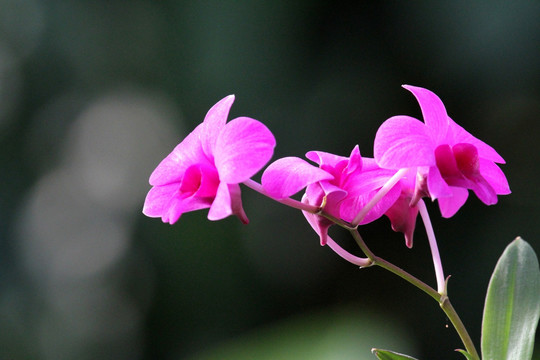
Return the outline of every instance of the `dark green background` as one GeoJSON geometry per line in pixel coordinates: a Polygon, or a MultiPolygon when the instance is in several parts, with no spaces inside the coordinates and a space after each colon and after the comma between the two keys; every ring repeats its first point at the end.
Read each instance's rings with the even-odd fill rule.
{"type": "MultiPolygon", "coordinates": [[[[237,96],[230,116],[249,116],[264,122],[278,138],[275,158],[319,150],[348,155],[356,143],[364,156],[371,156],[376,129],[388,117],[400,114],[421,116],[415,98],[399,85],[408,84],[430,88],[442,98],[452,119],[492,146],[508,161],[504,166],[513,194],[502,197],[496,206],[486,207],[473,195],[453,219],[441,219],[436,204],[428,204],[447,275],[451,274],[449,296],[479,345],[481,313],[489,276],[506,245],[519,234],[540,251],[539,131],[540,95],[540,5],[539,1],[355,2],[345,6],[332,1],[126,1],[0,0],[0,352],[1,359],[241,359],[292,358],[371,359],[370,346],[395,346],[421,359],[458,359],[459,340],[434,301],[381,269],[360,270],[338,258],[329,248],[321,246],[301,214],[244,189],[244,207],[252,223],[243,227],[235,217],[218,222],[206,221],[206,211],[186,214],[173,227],[141,215],[148,177],[159,161],[198,123],[213,104],[230,93],[237,96]]],[[[435,285],[426,238],[420,225],[413,250],[407,249],[400,235],[392,232],[386,217],[360,230],[373,251],[435,285]]],[[[337,229],[331,235],[351,251],[357,251],[348,236],[337,229]]]]}

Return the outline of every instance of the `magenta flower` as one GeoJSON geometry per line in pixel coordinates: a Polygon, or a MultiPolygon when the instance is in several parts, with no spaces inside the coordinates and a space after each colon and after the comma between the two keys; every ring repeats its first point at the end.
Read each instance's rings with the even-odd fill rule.
{"type": "Polygon", "coordinates": [[[425,122],[406,116],[395,116],[384,122],[377,132],[374,147],[374,157],[380,167],[388,169],[417,168],[417,178],[411,205],[415,205],[422,196],[429,196],[433,200],[438,199],[440,209],[443,217],[452,217],[465,202],[468,196],[468,190],[472,190],[482,202],[488,205],[497,203],[497,195],[510,194],[510,189],[505,176],[496,163],[505,163],[504,159],[491,147],[466,131],[449,117],[441,100],[432,92],[422,88],[405,85],[404,88],[412,92],[419,102],[425,122]]]}
{"type": "MultiPolygon", "coordinates": [[[[358,147],[354,147],[349,158],[318,151],[307,152],[306,157],[320,166],[316,167],[299,158],[291,157],[280,159],[270,165],[262,175],[262,185],[269,196],[278,199],[282,199],[293,195],[306,187],[302,202],[313,206],[324,206],[324,212],[336,218],[349,222],[353,220],[357,214],[369,201],[392,175],[394,171],[381,169],[375,164],[374,160],[361,157],[358,147]]],[[[366,214],[361,223],[363,224],[373,221],[383,215],[397,199],[400,193],[400,188],[396,187],[391,190],[366,214]]],[[[322,216],[304,211],[307,220],[320,237],[322,246],[328,242],[328,228],[335,223],[322,216]]]]}
{"type": "Polygon", "coordinates": [[[175,223],[183,213],[201,209],[209,208],[208,219],[219,220],[231,215],[237,215],[243,223],[249,222],[242,207],[240,184],[254,175],[271,159],[275,145],[275,138],[265,125],[256,120],[245,117],[239,117],[227,123],[228,113],[234,101],[234,96],[230,95],[217,103],[209,110],[202,124],[198,125],[157,167],[151,175],[149,182],[153,186],[147,195],[142,213],[150,217],[161,217],[164,222],[175,223]]]}

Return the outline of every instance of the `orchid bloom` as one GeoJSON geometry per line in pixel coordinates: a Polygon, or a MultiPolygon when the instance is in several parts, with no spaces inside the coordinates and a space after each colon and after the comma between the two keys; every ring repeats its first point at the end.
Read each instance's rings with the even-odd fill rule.
{"type": "Polygon", "coordinates": [[[404,85],[403,87],[413,93],[420,105],[423,114],[424,122],[408,116],[395,116],[385,121],[377,131],[374,147],[374,156],[378,165],[387,169],[396,169],[411,168],[416,169],[417,175],[416,182],[410,205],[414,206],[422,196],[429,196],[433,200],[438,199],[441,214],[447,218],[453,216],[465,202],[468,196],[468,190],[472,190],[482,202],[488,205],[497,203],[497,195],[510,194],[510,189],[505,176],[496,163],[505,163],[504,159],[491,147],[466,131],[449,117],[440,98],[430,91],[419,87],[404,85]]]}
{"type": "MultiPolygon", "coordinates": [[[[310,151],[305,156],[320,166],[314,166],[302,159],[294,157],[280,159],[270,165],[262,175],[262,185],[269,196],[279,199],[291,196],[306,187],[302,200],[303,203],[322,207],[325,213],[349,223],[363,207],[377,192],[392,175],[393,171],[380,169],[373,160],[361,157],[358,147],[354,147],[349,158],[318,151],[310,151]]],[[[373,221],[383,215],[397,199],[400,193],[400,189],[396,187],[386,194],[364,217],[362,224],[373,221]]],[[[326,245],[329,239],[328,228],[335,223],[320,215],[303,211],[308,221],[320,237],[321,245],[326,245]]]]}
{"type": "Polygon", "coordinates": [[[150,176],[149,183],[153,186],[147,195],[142,212],[149,217],[161,217],[163,222],[174,224],[183,213],[202,209],[209,208],[208,219],[219,220],[231,215],[236,215],[244,224],[249,222],[243,209],[239,184],[247,180],[261,169],[271,159],[276,142],[274,137],[267,127],[257,120],[245,117],[236,118],[227,123],[228,114],[235,98],[232,94],[217,103],[209,110],[203,122],[196,127],[157,167],[150,176]]]}

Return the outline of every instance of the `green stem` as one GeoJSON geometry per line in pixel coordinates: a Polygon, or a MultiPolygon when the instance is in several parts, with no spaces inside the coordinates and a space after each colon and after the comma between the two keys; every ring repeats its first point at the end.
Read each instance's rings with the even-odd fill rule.
{"type": "Polygon", "coordinates": [[[474,360],[480,360],[480,357],[464,325],[450,301],[447,295],[442,295],[439,304],[440,306],[447,316],[456,330],[461,339],[461,340],[464,345],[467,352],[471,355],[474,360]]]}
{"type": "Polygon", "coordinates": [[[405,280],[418,288],[439,302],[441,298],[441,294],[440,294],[434,289],[425,283],[409,273],[397,266],[375,255],[367,246],[360,235],[356,228],[350,231],[353,237],[361,249],[371,261],[372,261],[373,265],[377,265],[391,272],[405,280]]]}
{"type": "Polygon", "coordinates": [[[377,256],[369,249],[356,228],[348,228],[360,248],[371,261],[373,265],[379,266],[387,270],[400,277],[421,290],[430,296],[439,303],[439,305],[451,322],[459,336],[467,352],[476,360],[481,360],[472,341],[463,323],[451,303],[449,298],[446,294],[446,291],[442,294],[414,276],[397,266],[377,256]]]}

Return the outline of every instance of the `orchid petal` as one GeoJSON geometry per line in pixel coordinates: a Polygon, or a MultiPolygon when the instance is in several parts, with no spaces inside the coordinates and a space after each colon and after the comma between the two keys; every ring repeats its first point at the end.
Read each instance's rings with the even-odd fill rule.
{"type": "MultiPolygon", "coordinates": [[[[328,181],[322,181],[317,184],[313,184],[306,189],[306,195],[311,196],[311,189],[315,186],[320,186],[326,199],[324,209],[324,211],[334,216],[339,218],[340,216],[339,210],[341,205],[341,201],[348,196],[348,192],[344,190],[340,187],[334,185],[328,181]]],[[[320,197],[319,206],[324,201],[320,197]]]]}
{"type": "Polygon", "coordinates": [[[156,186],[150,189],[146,197],[145,202],[143,208],[143,214],[150,217],[161,217],[168,209],[172,199],[178,190],[179,184],[177,183],[160,186],[156,186]]]}
{"type": "Polygon", "coordinates": [[[480,200],[487,205],[492,205],[496,204],[498,200],[496,192],[493,188],[481,175],[478,175],[473,178],[471,189],[480,200]]]}
{"type": "Polygon", "coordinates": [[[180,187],[179,190],[184,193],[192,194],[198,197],[211,197],[215,196],[219,182],[219,177],[217,172],[213,166],[205,166],[202,164],[196,164],[186,169],[185,174],[180,187]]]}
{"type": "Polygon", "coordinates": [[[347,188],[348,192],[353,196],[356,194],[368,193],[374,190],[379,189],[387,183],[387,182],[396,172],[395,170],[391,170],[378,168],[370,171],[363,171],[359,173],[351,175],[346,181],[343,186],[347,188]]]}
{"type": "MultiPolygon", "coordinates": [[[[373,197],[377,194],[376,190],[370,191],[372,192],[357,194],[351,194],[341,203],[340,214],[342,219],[349,222],[353,220],[363,207],[365,207],[373,197]]],[[[384,197],[376,203],[373,207],[364,217],[360,223],[361,225],[369,223],[379,218],[387,212],[390,207],[394,204],[401,194],[401,186],[393,186],[384,197]]]]}
{"type": "Polygon", "coordinates": [[[189,197],[183,198],[179,195],[178,191],[180,184],[175,183],[162,186],[155,186],[148,192],[143,209],[143,213],[150,217],[161,217],[163,221],[172,224],[177,221],[182,213],[210,207],[211,197],[200,198],[198,197],[189,197]]]}
{"type": "Polygon", "coordinates": [[[429,172],[427,178],[427,184],[428,190],[432,200],[433,200],[445,197],[452,196],[452,192],[449,185],[445,181],[441,175],[440,170],[435,166],[429,167],[429,172]]]}
{"type": "Polygon", "coordinates": [[[348,163],[346,169],[347,174],[351,174],[357,171],[363,170],[362,169],[362,158],[359,150],[359,146],[357,144],[353,149],[350,155],[348,163]]]}
{"type": "Polygon", "coordinates": [[[374,158],[364,157],[362,157],[362,171],[368,171],[373,170],[380,169],[379,165],[377,163],[374,158]]]}
{"type": "Polygon", "coordinates": [[[346,157],[340,156],[333,154],[325,152],[319,151],[310,151],[305,155],[308,159],[318,164],[321,168],[326,166],[335,167],[341,162],[347,162],[350,160],[346,157]]]}
{"type": "Polygon", "coordinates": [[[243,209],[241,199],[241,191],[238,184],[228,184],[221,182],[218,188],[216,196],[210,208],[208,215],[208,219],[214,221],[223,219],[231,215],[237,215],[245,225],[249,222],[243,209]]]}
{"type": "Polygon", "coordinates": [[[460,170],[457,163],[455,155],[450,145],[445,144],[437,147],[434,152],[436,160],[436,166],[440,173],[443,178],[447,179],[460,179],[464,177],[460,170]]]}
{"type": "Polygon", "coordinates": [[[468,132],[462,127],[449,118],[450,132],[452,134],[451,145],[459,143],[468,143],[474,145],[478,151],[479,157],[498,163],[504,164],[505,160],[496,152],[496,150],[484,142],[478,139],[468,132]]]}
{"type": "Polygon", "coordinates": [[[182,214],[187,212],[194,211],[202,209],[209,208],[213,199],[210,197],[202,198],[194,196],[185,198],[177,197],[172,199],[170,206],[166,215],[169,219],[167,221],[164,214],[164,216],[162,216],[162,220],[171,224],[173,224],[179,219],[182,214]]]}
{"type": "MultiPolygon", "coordinates": [[[[332,239],[328,235],[328,229],[335,224],[322,216],[303,211],[303,214],[310,225],[319,236],[320,238],[320,242],[321,246],[327,245],[328,239],[332,239]]],[[[302,199],[303,203],[311,204],[306,195],[304,195],[302,199]]]]}
{"type": "Polygon", "coordinates": [[[390,220],[392,228],[395,232],[400,232],[404,234],[406,246],[411,249],[413,245],[413,238],[418,212],[418,206],[409,206],[410,198],[406,195],[401,195],[396,201],[386,212],[385,214],[390,220]]]}
{"type": "Polygon", "coordinates": [[[456,187],[450,187],[452,194],[451,196],[438,198],[439,208],[443,217],[448,218],[452,217],[463,205],[466,201],[468,197],[468,190],[464,188],[456,187]]]}
{"type": "Polygon", "coordinates": [[[218,170],[221,181],[231,184],[235,184],[240,183],[248,179],[256,173],[271,159],[276,142],[274,136],[266,126],[257,120],[245,117],[240,117],[229,122],[222,130],[217,139],[214,156],[215,158],[215,164],[218,170]]]}
{"type": "Polygon", "coordinates": [[[432,92],[426,89],[408,85],[403,85],[403,87],[411,92],[416,98],[420,106],[423,116],[424,122],[430,131],[435,143],[439,144],[446,136],[448,129],[448,116],[444,105],[440,98],[432,92]]]}
{"type": "Polygon", "coordinates": [[[235,99],[234,95],[229,95],[218,102],[209,110],[202,124],[201,124],[203,128],[200,137],[204,153],[212,160],[214,156],[214,150],[218,136],[225,125],[226,124],[230,109],[233,104],[235,99]]]}
{"type": "Polygon", "coordinates": [[[426,131],[426,126],[418,120],[407,116],[395,116],[385,121],[379,128],[376,134],[374,146],[374,157],[381,168],[396,169],[419,166],[430,166],[435,164],[434,147],[432,140],[426,131]]]}
{"type": "Polygon", "coordinates": [[[480,172],[482,176],[493,188],[495,192],[499,195],[506,195],[511,193],[508,182],[504,174],[501,169],[497,165],[490,161],[482,159],[480,159],[480,172]]]}
{"type": "Polygon", "coordinates": [[[327,172],[310,164],[304,160],[296,157],[287,157],[278,160],[268,166],[262,176],[261,182],[263,187],[270,197],[281,199],[291,196],[295,194],[310,184],[324,180],[330,180],[334,177],[327,172]]]}
{"type": "Polygon", "coordinates": [[[152,173],[149,180],[150,185],[157,186],[181,181],[186,169],[193,164],[200,163],[209,163],[202,150],[199,138],[203,126],[199,125],[179,144],[178,144],[168,156],[164,158],[152,173]]]}

